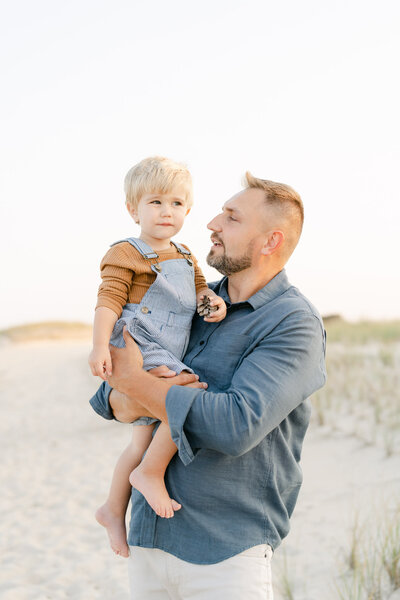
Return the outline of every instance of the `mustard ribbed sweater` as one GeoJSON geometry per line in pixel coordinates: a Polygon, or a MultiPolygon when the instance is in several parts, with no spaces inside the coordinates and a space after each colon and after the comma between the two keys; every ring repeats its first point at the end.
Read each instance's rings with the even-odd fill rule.
{"type": "MultiPolygon", "coordinates": [[[[127,303],[140,303],[147,290],[157,277],[151,269],[151,264],[155,262],[153,259],[149,260],[144,258],[137,249],[128,242],[121,242],[111,247],[102,260],[100,267],[102,282],[99,287],[96,307],[106,307],[111,309],[120,317],[123,306],[127,303]]],[[[172,244],[171,248],[163,251],[157,251],[159,264],[166,260],[179,258],[185,260],[183,256],[176,249],[172,244]]],[[[208,286],[193,254],[191,258],[194,264],[196,293],[208,286]]]]}

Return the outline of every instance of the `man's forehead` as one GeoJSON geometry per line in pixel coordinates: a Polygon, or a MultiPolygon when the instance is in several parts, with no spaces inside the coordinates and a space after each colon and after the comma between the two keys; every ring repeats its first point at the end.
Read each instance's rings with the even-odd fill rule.
{"type": "Polygon", "coordinates": [[[225,202],[222,208],[226,211],[234,212],[240,215],[244,215],[252,213],[254,210],[254,203],[264,202],[264,195],[262,191],[253,189],[249,189],[241,191],[225,202]]]}
{"type": "Polygon", "coordinates": [[[234,199],[229,199],[231,200],[226,201],[222,207],[222,210],[227,211],[240,213],[242,212],[241,210],[234,201],[234,199]]]}

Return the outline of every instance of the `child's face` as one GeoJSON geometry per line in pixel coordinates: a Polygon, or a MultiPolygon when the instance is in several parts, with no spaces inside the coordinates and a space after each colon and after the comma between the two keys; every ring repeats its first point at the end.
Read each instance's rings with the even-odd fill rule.
{"type": "Polygon", "coordinates": [[[134,209],[128,205],[128,210],[135,221],[139,223],[141,228],[141,238],[152,246],[159,244],[161,242],[168,242],[175,234],[179,232],[183,224],[184,220],[190,209],[187,208],[185,197],[176,192],[169,194],[144,194],[140,200],[137,208],[134,209]]]}

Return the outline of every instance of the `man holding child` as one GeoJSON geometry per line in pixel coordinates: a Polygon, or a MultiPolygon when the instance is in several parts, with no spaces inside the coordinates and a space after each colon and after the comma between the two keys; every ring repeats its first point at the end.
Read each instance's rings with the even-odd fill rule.
{"type": "Polygon", "coordinates": [[[206,261],[225,276],[209,287],[227,304],[226,318],[218,322],[205,323],[198,315],[194,317],[189,345],[183,361],[195,374],[183,372],[175,377],[157,377],[143,370],[141,353],[131,336],[124,332],[126,348],[112,348],[113,372],[109,382],[114,389],[108,398],[116,419],[129,423],[142,416],[155,417],[168,426],[177,450],[167,469],[165,480],[169,495],[182,506],[170,520],[158,517],[138,491],[132,490],[132,513],[128,541],[130,549],[129,565],[132,599],[254,600],[272,598],[270,563],[272,554],[289,531],[289,520],[295,505],[302,480],[300,461],[301,450],[310,415],[309,396],[324,384],[326,376],[324,363],[325,337],[322,321],[316,309],[288,280],[284,268],[299,240],[303,223],[303,206],[299,195],[290,186],[256,178],[247,173],[245,188],[225,203],[220,213],[209,223],[212,245],[206,261]]]}

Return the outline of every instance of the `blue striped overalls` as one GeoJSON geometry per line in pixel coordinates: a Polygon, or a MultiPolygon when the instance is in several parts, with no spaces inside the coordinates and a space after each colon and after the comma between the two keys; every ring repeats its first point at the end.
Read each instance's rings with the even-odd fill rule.
{"type": "MultiPolygon", "coordinates": [[[[193,371],[182,362],[189,340],[192,319],[196,308],[196,295],[193,264],[190,258],[190,252],[179,244],[172,242],[183,258],[165,260],[160,265],[157,261],[158,255],[145,242],[136,238],[127,238],[126,241],[136,248],[151,264],[151,268],[157,278],[147,291],[139,304],[128,303],[124,307],[121,317],[116,323],[109,343],[120,348],[125,346],[122,333],[125,325],[139,346],[143,356],[143,368],[147,370],[164,364],[170,369],[179,373],[183,370],[193,371]]],[[[108,397],[111,388],[107,382],[103,382],[95,395],[90,402],[95,411],[107,418],[109,409],[104,406],[104,396],[108,397]]],[[[155,420],[144,417],[134,424],[146,424],[155,420]]]]}

